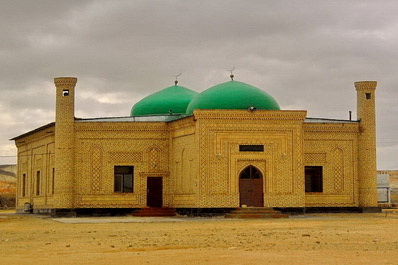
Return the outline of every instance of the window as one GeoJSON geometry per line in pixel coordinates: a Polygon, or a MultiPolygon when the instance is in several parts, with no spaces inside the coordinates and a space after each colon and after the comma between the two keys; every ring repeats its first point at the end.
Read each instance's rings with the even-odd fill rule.
{"type": "Polygon", "coordinates": [[[22,197],[25,197],[26,195],[26,185],[27,181],[26,178],[26,174],[23,174],[22,179],[22,197]]]}
{"type": "Polygon", "coordinates": [[[239,145],[239,151],[242,152],[263,152],[264,150],[264,145],[239,145]]]}
{"type": "Polygon", "coordinates": [[[134,167],[132,166],[115,166],[114,169],[114,192],[118,192],[125,193],[133,192],[133,183],[134,167]]]}
{"type": "Polygon", "coordinates": [[[54,194],[55,184],[55,168],[52,168],[52,174],[51,189],[51,194],[54,194]]]}
{"type": "Polygon", "coordinates": [[[251,165],[249,166],[247,166],[240,174],[240,179],[261,179],[262,177],[262,175],[260,171],[255,167],[251,165]]]}
{"type": "Polygon", "coordinates": [[[69,94],[69,89],[64,89],[62,93],[63,96],[68,96],[69,94]]]}
{"type": "Polygon", "coordinates": [[[323,167],[321,166],[305,166],[305,192],[323,192],[323,167]]]}
{"type": "Polygon", "coordinates": [[[36,195],[40,195],[40,186],[41,182],[40,184],[41,180],[40,171],[37,171],[36,178],[36,195]]]}
{"type": "Polygon", "coordinates": [[[371,99],[371,93],[365,93],[366,99],[371,99]]]}

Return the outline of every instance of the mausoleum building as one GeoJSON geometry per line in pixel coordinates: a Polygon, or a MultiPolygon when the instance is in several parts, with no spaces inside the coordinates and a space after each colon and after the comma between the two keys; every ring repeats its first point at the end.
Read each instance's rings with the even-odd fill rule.
{"type": "Polygon", "coordinates": [[[201,94],[176,84],[146,97],[134,105],[128,117],[82,119],[75,117],[75,86],[78,79],[70,77],[55,78],[56,96],[56,116],[54,122],[14,138],[18,151],[17,210],[22,212],[26,203],[32,206],[34,212],[52,213],[90,209],[108,209],[112,211],[150,207],[163,207],[181,209],[214,209],[235,208],[244,206],[289,208],[328,207],[370,209],[377,207],[375,93],[376,81],[354,82],[357,93],[357,120],[347,120],[308,118],[306,110],[282,110],[277,101],[263,90],[239,81],[230,81],[211,87],[201,94]]]}

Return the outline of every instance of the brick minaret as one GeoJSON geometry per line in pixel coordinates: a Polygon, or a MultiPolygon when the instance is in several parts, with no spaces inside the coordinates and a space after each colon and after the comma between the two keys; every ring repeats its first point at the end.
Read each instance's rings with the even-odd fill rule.
{"type": "Polygon", "coordinates": [[[375,105],[375,93],[377,82],[375,81],[362,81],[360,82],[355,82],[355,86],[357,93],[357,117],[360,122],[360,131],[358,139],[358,169],[359,191],[359,206],[364,208],[369,207],[377,207],[377,196],[376,151],[376,128],[375,105]]]}
{"type": "Polygon", "coordinates": [[[56,87],[56,97],[55,142],[55,181],[54,204],[55,208],[65,208],[69,209],[74,208],[74,174],[75,170],[74,163],[74,124],[75,120],[74,113],[74,104],[75,86],[77,82],[77,78],[69,77],[61,77],[53,79],[56,87]]]}

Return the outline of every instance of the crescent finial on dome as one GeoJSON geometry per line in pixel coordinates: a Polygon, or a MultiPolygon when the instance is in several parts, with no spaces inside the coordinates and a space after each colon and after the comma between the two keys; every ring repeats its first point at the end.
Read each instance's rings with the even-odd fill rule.
{"type": "Polygon", "coordinates": [[[251,107],[257,110],[280,110],[280,107],[276,100],[270,95],[264,91],[251,85],[238,81],[227,81],[227,82],[216,85],[202,92],[191,100],[187,108],[186,116],[192,115],[195,109],[237,109],[246,110],[251,107]]]}
{"type": "Polygon", "coordinates": [[[176,87],[178,84],[178,77],[183,74],[182,73],[181,71],[179,74],[175,75],[175,81],[174,82],[176,87]]]}
{"type": "Polygon", "coordinates": [[[184,114],[186,113],[186,109],[191,100],[199,93],[178,85],[173,85],[171,86],[156,92],[142,99],[135,104],[132,108],[130,114],[131,116],[166,115],[170,115],[170,109],[173,115],[184,114]]]}
{"type": "Polygon", "coordinates": [[[234,66],[231,70],[227,70],[231,73],[230,74],[231,81],[234,81],[234,76],[233,72],[235,69],[235,68],[234,66]]]}

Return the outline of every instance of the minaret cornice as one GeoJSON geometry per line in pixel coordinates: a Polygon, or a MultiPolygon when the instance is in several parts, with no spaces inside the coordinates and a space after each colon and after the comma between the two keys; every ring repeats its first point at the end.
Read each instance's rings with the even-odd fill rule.
{"type": "Polygon", "coordinates": [[[77,82],[77,78],[73,77],[56,77],[58,78],[54,78],[54,82],[56,87],[75,87],[75,86],[77,82]]]}
{"type": "Polygon", "coordinates": [[[376,89],[377,83],[377,81],[359,81],[354,83],[356,90],[365,90],[376,89]]]}

